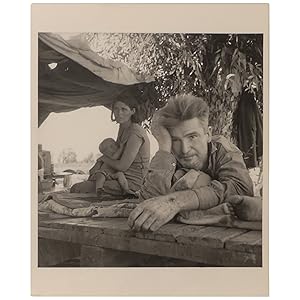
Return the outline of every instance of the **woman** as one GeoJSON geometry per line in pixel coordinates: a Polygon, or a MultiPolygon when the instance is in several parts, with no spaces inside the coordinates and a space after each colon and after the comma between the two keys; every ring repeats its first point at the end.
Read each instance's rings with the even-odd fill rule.
{"type": "MultiPolygon", "coordinates": [[[[146,132],[139,124],[142,120],[137,111],[138,105],[132,98],[127,98],[123,97],[118,99],[113,105],[112,109],[111,120],[120,124],[116,142],[120,148],[124,149],[119,159],[113,159],[106,156],[105,155],[101,157],[102,164],[98,173],[96,170],[95,175],[89,177],[87,181],[75,184],[71,188],[70,193],[95,193],[96,191],[97,176],[103,176],[102,168],[104,170],[108,168],[115,170],[117,172],[123,172],[128,182],[129,189],[134,192],[138,191],[142,185],[143,179],[148,170],[150,155],[150,143],[146,132]]],[[[101,187],[103,198],[115,198],[124,196],[122,188],[117,180],[107,179],[102,188],[101,187]]],[[[92,168],[95,169],[96,165],[92,168]]]]}

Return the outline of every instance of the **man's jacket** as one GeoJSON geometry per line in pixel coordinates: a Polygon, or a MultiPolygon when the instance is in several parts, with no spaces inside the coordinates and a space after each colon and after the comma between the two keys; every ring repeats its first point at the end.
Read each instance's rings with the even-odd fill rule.
{"type": "MultiPolygon", "coordinates": [[[[212,140],[209,144],[208,159],[208,165],[207,169],[202,171],[211,177],[211,181],[209,185],[192,189],[197,195],[199,202],[199,209],[207,209],[218,205],[225,201],[229,196],[236,195],[242,195],[253,196],[253,184],[246,167],[242,156],[242,152],[225,138],[221,136],[213,136],[212,140]]],[[[168,194],[172,192],[172,187],[174,184],[174,175],[180,168],[174,156],[168,152],[158,151],[153,158],[150,165],[149,171],[145,179],[140,192],[140,196],[141,200],[168,194]]]]}

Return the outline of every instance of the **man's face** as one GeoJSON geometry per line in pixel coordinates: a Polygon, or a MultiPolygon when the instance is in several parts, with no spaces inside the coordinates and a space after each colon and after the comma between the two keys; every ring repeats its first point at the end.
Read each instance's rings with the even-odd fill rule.
{"type": "Polygon", "coordinates": [[[201,124],[198,118],[194,118],[181,122],[173,128],[170,128],[169,130],[172,140],[172,152],[177,160],[182,166],[186,168],[199,170],[203,170],[207,167],[208,157],[208,144],[211,139],[211,135],[210,131],[204,129],[201,124]]]}

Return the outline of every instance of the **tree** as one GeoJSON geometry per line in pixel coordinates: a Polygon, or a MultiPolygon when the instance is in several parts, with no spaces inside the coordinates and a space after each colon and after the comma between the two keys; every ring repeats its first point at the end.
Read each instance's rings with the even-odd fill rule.
{"type": "Polygon", "coordinates": [[[93,163],[95,161],[94,158],[94,153],[92,152],[90,152],[83,160],[84,163],[93,163]]]}
{"type": "Polygon", "coordinates": [[[58,161],[59,162],[65,164],[72,163],[76,163],[77,161],[77,156],[76,152],[75,152],[70,148],[66,149],[65,149],[59,154],[58,161]]]}
{"type": "Polygon", "coordinates": [[[259,106],[262,112],[263,71],[262,67],[263,57],[263,34],[182,34],[178,33],[170,34],[111,33],[107,34],[97,33],[89,33],[85,35],[94,50],[102,56],[123,62],[136,71],[147,76],[155,76],[158,99],[152,103],[151,112],[164,105],[166,100],[170,97],[182,93],[191,93],[207,100],[210,108],[210,123],[213,128],[214,134],[221,134],[232,138],[233,128],[233,117],[241,92],[245,89],[254,94],[259,106]]]}

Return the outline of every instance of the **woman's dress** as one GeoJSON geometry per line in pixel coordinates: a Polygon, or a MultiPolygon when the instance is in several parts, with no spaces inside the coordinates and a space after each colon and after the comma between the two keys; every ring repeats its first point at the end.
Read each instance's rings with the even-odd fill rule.
{"type": "MultiPolygon", "coordinates": [[[[139,125],[133,122],[129,127],[123,130],[119,129],[117,140],[117,144],[124,149],[126,146],[126,144],[131,136],[135,136],[142,140],[142,142],[138,152],[132,164],[127,170],[123,172],[128,182],[129,189],[133,191],[138,191],[142,184],[149,167],[150,153],[150,144],[149,139],[145,130],[139,125]]],[[[96,186],[95,185],[95,176],[90,176],[88,180],[84,182],[78,183],[72,186],[70,192],[81,193],[95,193],[96,186]]],[[[117,180],[107,180],[104,184],[103,188],[104,194],[120,196],[123,195],[123,191],[117,180]]]]}

